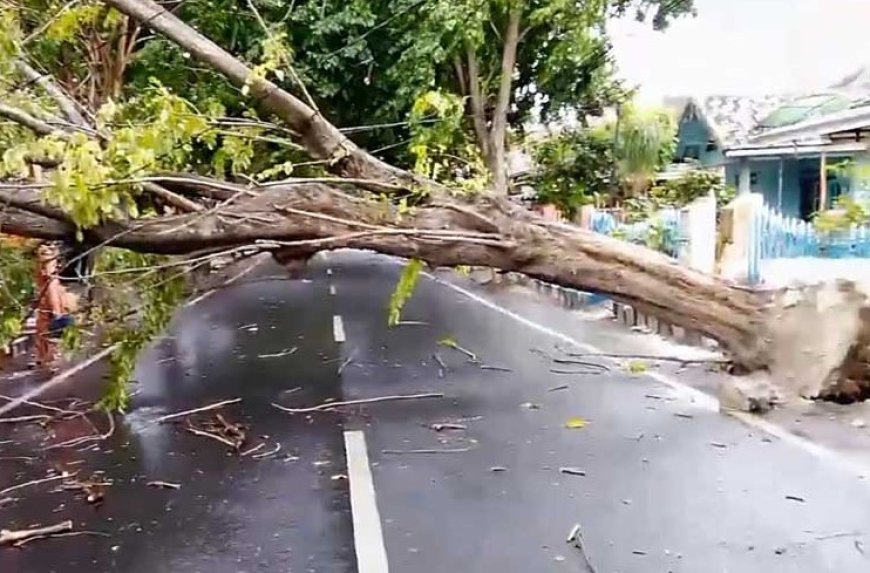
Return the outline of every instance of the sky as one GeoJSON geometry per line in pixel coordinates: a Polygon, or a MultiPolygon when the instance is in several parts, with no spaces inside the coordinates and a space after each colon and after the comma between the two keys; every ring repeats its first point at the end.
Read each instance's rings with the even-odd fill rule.
{"type": "Polygon", "coordinates": [[[632,84],[640,86],[640,97],[644,100],[655,101],[666,95],[678,95],[804,93],[825,88],[860,67],[870,65],[870,0],[695,0],[699,16],[675,21],[665,32],[654,32],[649,24],[644,25],[627,18],[609,23],[620,75],[632,84]]]}

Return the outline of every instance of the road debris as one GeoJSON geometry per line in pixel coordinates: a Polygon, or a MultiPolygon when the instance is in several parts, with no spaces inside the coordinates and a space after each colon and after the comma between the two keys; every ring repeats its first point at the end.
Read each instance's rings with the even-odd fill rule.
{"type": "Polygon", "coordinates": [[[804,498],[798,496],[792,495],[786,495],[785,498],[787,500],[803,503],[807,502],[804,498]]]}
{"type": "Polygon", "coordinates": [[[272,406],[282,411],[293,414],[306,413],[322,411],[340,407],[360,405],[391,401],[398,401],[433,398],[444,398],[444,393],[420,393],[422,394],[400,395],[386,396],[346,401],[341,401],[325,402],[315,406],[303,408],[288,408],[272,402],[272,406]]]}
{"type": "Polygon", "coordinates": [[[560,467],[558,472],[565,474],[579,476],[586,476],[586,472],[580,468],[572,467],[560,467]]]}
{"type": "Polygon", "coordinates": [[[471,451],[471,448],[455,448],[451,449],[424,449],[402,450],[394,450],[390,449],[382,450],[382,453],[386,455],[395,455],[418,454],[442,454],[463,453],[471,451]]]}
{"type": "Polygon", "coordinates": [[[722,443],[718,442],[710,442],[710,445],[714,447],[722,449],[726,449],[728,447],[727,444],[722,443]]]}
{"type": "Polygon", "coordinates": [[[19,530],[10,530],[4,529],[0,530],[0,545],[5,545],[9,544],[18,546],[33,538],[43,538],[61,533],[68,532],[73,529],[73,522],[69,520],[53,525],[31,529],[19,530]]]}
{"type": "Polygon", "coordinates": [[[67,479],[76,475],[76,473],[63,472],[57,475],[25,482],[8,487],[0,491],[0,496],[5,495],[14,491],[28,487],[50,482],[67,479]]]}
{"type": "Polygon", "coordinates": [[[579,416],[575,416],[568,419],[565,423],[565,427],[568,429],[582,429],[588,424],[588,420],[579,416]]]}
{"type": "Polygon", "coordinates": [[[443,378],[445,374],[448,369],[445,363],[438,353],[433,353],[433,358],[437,363],[439,367],[438,374],[439,378],[443,378]]]}
{"type": "Polygon", "coordinates": [[[449,336],[447,336],[438,341],[439,345],[456,350],[466,355],[471,363],[479,363],[480,361],[477,355],[469,350],[459,345],[455,339],[449,336]]]}
{"type": "Polygon", "coordinates": [[[582,556],[588,573],[597,573],[597,569],[593,566],[586,549],[580,524],[576,523],[571,529],[566,540],[567,543],[572,544],[580,551],[582,556]]]}
{"type": "Polygon", "coordinates": [[[504,466],[493,466],[490,468],[490,472],[496,472],[494,473],[500,472],[504,472],[508,471],[508,468],[504,466]]]}
{"type": "Polygon", "coordinates": [[[153,487],[163,489],[167,489],[178,490],[182,488],[181,484],[172,483],[160,480],[156,480],[147,482],[146,486],[153,487]]]}
{"type": "Polygon", "coordinates": [[[291,355],[295,353],[298,349],[298,347],[291,347],[293,348],[288,348],[281,351],[281,352],[269,354],[258,354],[256,358],[264,359],[277,358],[291,355]]]}
{"type": "Polygon", "coordinates": [[[350,365],[353,361],[356,353],[356,349],[353,349],[350,354],[342,363],[337,370],[337,375],[341,375],[346,367],[350,365]]]}
{"type": "Polygon", "coordinates": [[[642,556],[646,556],[647,554],[647,552],[642,550],[633,550],[632,553],[634,555],[642,556]]]}
{"type": "Polygon", "coordinates": [[[265,447],[266,443],[267,442],[261,442],[260,444],[249,449],[241,453],[240,456],[243,457],[258,451],[264,447],[265,447]]]}
{"type": "Polygon", "coordinates": [[[221,408],[225,406],[241,402],[241,398],[236,398],[218,402],[202,407],[166,415],[155,420],[155,423],[164,423],[171,420],[188,416],[194,414],[221,408]]]}
{"type": "Polygon", "coordinates": [[[185,430],[195,435],[207,437],[224,444],[238,452],[246,439],[246,433],[242,425],[228,422],[221,414],[215,414],[213,419],[203,422],[200,427],[195,426],[189,420],[185,430]]]}
{"type": "Polygon", "coordinates": [[[553,392],[570,389],[568,385],[560,385],[548,389],[548,392],[553,392]]]}
{"type": "Polygon", "coordinates": [[[687,419],[694,419],[694,415],[685,413],[683,413],[677,412],[679,413],[674,413],[674,416],[677,417],[687,419]]]}
{"type": "Polygon", "coordinates": [[[69,491],[79,491],[85,493],[85,501],[90,504],[96,504],[100,503],[104,500],[105,492],[105,488],[111,486],[113,482],[101,480],[99,473],[94,473],[89,480],[83,481],[70,478],[70,479],[62,483],[59,489],[69,491]]]}
{"type": "Polygon", "coordinates": [[[520,407],[524,409],[531,410],[538,410],[541,408],[540,404],[535,403],[531,402],[526,402],[520,405],[520,407]]]}
{"type": "Polygon", "coordinates": [[[280,443],[276,443],[276,447],[271,450],[258,454],[252,456],[252,459],[262,459],[273,456],[278,453],[281,449],[282,445],[280,443]]]}
{"type": "Polygon", "coordinates": [[[513,370],[509,368],[489,365],[483,365],[483,364],[479,366],[481,370],[487,370],[505,372],[513,372],[513,370]]]}
{"type": "Polygon", "coordinates": [[[434,423],[427,426],[431,429],[437,432],[440,432],[446,430],[466,430],[467,426],[462,424],[450,423],[434,423]]]}
{"type": "Polygon", "coordinates": [[[601,373],[608,372],[611,370],[608,366],[594,362],[569,359],[553,358],[552,360],[555,364],[572,365],[581,366],[590,369],[596,373],[601,373]]]}

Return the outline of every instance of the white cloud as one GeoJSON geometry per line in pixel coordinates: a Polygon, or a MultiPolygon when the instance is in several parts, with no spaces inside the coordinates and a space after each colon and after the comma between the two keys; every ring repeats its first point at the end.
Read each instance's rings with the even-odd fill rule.
{"type": "Polygon", "coordinates": [[[653,32],[650,27],[627,19],[611,22],[610,27],[621,75],[632,83],[640,85],[643,95],[656,98],[666,95],[717,93],[764,93],[803,92],[823,88],[863,65],[870,65],[870,0],[695,0],[700,14],[697,18],[677,21],[663,33],[653,32]]]}

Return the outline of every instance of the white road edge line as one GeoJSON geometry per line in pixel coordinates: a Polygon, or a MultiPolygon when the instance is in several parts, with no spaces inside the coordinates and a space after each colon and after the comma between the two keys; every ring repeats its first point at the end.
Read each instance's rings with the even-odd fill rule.
{"type": "Polygon", "coordinates": [[[346,339],[344,327],[342,319],[340,315],[333,315],[333,329],[335,342],[340,343],[344,343],[346,339]]]}
{"type": "MultiPolygon", "coordinates": [[[[799,436],[780,426],[753,414],[737,411],[726,410],[722,412],[739,420],[746,425],[767,433],[806,452],[820,460],[835,464],[844,471],[858,475],[862,479],[870,475],[870,467],[863,463],[848,456],[799,436]]],[[[604,351],[592,345],[581,342],[568,335],[535,322],[466,289],[424,271],[424,276],[493,310],[511,318],[528,327],[572,345],[587,352],[603,354],[604,351]]],[[[714,397],[677,380],[657,372],[647,371],[645,375],[669,387],[680,397],[705,410],[719,411],[719,400],[714,397]]]]}
{"type": "Polygon", "coordinates": [[[332,285],[332,283],[329,287],[329,294],[334,296],[336,293],[335,285],[332,285]]]}
{"type": "Polygon", "coordinates": [[[344,435],[346,452],[355,551],[357,560],[357,569],[359,573],[388,573],[389,569],[380,516],[369,461],[364,433],[360,431],[345,431],[344,435]]]}

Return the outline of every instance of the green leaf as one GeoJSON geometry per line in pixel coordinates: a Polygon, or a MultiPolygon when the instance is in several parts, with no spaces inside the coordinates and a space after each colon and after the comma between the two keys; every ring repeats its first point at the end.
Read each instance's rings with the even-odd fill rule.
{"type": "Polygon", "coordinates": [[[392,327],[397,325],[401,320],[401,313],[404,306],[407,301],[412,295],[414,291],[424,264],[420,261],[415,259],[408,262],[404,269],[396,286],[390,298],[388,310],[388,326],[392,327]]]}

